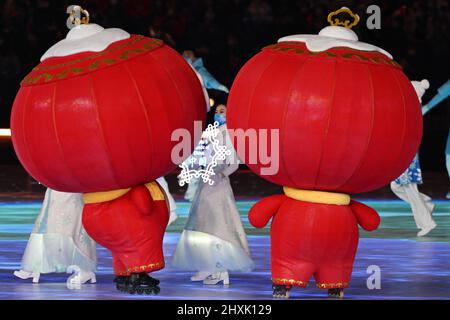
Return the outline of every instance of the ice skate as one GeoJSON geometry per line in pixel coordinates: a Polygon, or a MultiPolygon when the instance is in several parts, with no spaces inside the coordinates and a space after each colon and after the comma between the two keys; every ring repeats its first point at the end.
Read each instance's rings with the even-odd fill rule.
{"type": "Polygon", "coordinates": [[[96,278],[95,273],[94,273],[90,271],[85,271],[83,270],[79,267],[75,265],[72,265],[67,268],[67,273],[73,273],[72,275],[67,278],[66,284],[69,289],[80,289],[82,284],[84,284],[88,282],[92,283],[96,283],[96,278]]]}
{"type": "Polygon", "coordinates": [[[206,271],[198,271],[195,275],[191,277],[191,281],[203,281],[209,276],[213,273],[212,272],[206,271]]]}
{"type": "Polygon", "coordinates": [[[160,291],[160,287],[158,286],[159,280],[153,278],[144,272],[142,273],[134,273],[130,275],[126,281],[125,290],[123,290],[131,294],[136,294],[136,293],[140,295],[145,294],[149,295],[150,294],[158,294],[160,291]]]}
{"type": "Polygon", "coordinates": [[[128,276],[116,276],[113,281],[116,285],[116,289],[119,291],[123,292],[127,290],[127,284],[129,280],[130,277],[128,276]]]}
{"type": "Polygon", "coordinates": [[[423,228],[421,231],[419,231],[417,235],[418,237],[422,237],[426,235],[430,232],[437,226],[436,223],[433,223],[431,226],[423,228]]]}
{"type": "Polygon", "coordinates": [[[344,289],[342,288],[333,288],[328,290],[328,296],[331,298],[340,298],[340,299],[344,298],[344,289]]]}
{"type": "Polygon", "coordinates": [[[32,282],[34,283],[38,283],[40,278],[40,273],[38,272],[32,272],[21,270],[17,271],[14,271],[14,275],[19,278],[22,279],[26,280],[27,279],[32,278],[32,282]]]}
{"type": "Polygon", "coordinates": [[[96,277],[94,272],[89,271],[85,271],[75,265],[74,265],[67,267],[67,273],[74,273],[67,279],[67,283],[76,284],[83,284],[89,281],[91,283],[96,283],[96,277]]]}
{"type": "Polygon", "coordinates": [[[203,280],[203,284],[208,285],[215,285],[221,283],[219,282],[223,282],[224,285],[229,285],[229,275],[227,271],[223,272],[217,272],[210,275],[205,279],[203,280]]]}
{"type": "Polygon", "coordinates": [[[289,293],[291,289],[291,287],[290,286],[282,285],[276,285],[274,284],[272,288],[273,288],[273,297],[276,298],[281,298],[288,299],[289,297],[289,293]]]}

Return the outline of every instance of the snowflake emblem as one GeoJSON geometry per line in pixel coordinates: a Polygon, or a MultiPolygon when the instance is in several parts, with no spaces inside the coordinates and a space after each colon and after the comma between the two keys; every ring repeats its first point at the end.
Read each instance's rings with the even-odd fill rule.
{"type": "Polygon", "coordinates": [[[188,184],[195,178],[202,178],[203,182],[213,186],[214,182],[211,178],[211,176],[215,175],[214,168],[218,165],[218,161],[225,160],[227,156],[231,155],[231,152],[226,145],[221,145],[217,135],[220,133],[218,121],[213,124],[209,124],[207,128],[203,133],[203,137],[207,137],[207,140],[213,148],[212,153],[212,158],[210,162],[206,163],[207,162],[205,157],[199,158],[194,157],[205,153],[201,151],[196,151],[185,161],[179,166],[182,170],[179,176],[179,185],[183,187],[186,183],[188,184]],[[201,169],[195,169],[191,168],[196,164],[200,164],[201,169]]]}

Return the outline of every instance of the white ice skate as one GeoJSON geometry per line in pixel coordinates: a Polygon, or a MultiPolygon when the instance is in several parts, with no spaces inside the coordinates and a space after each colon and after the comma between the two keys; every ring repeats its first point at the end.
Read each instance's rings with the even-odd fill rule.
{"type": "Polygon", "coordinates": [[[80,289],[82,284],[86,283],[86,282],[90,281],[90,283],[96,283],[96,278],[95,273],[94,273],[90,271],[85,271],[83,270],[79,267],[75,265],[72,265],[67,268],[67,273],[74,273],[67,279],[66,284],[69,289],[80,289]]]}
{"type": "Polygon", "coordinates": [[[40,278],[40,273],[38,272],[32,272],[21,270],[17,271],[14,271],[14,275],[19,278],[22,279],[26,280],[27,279],[32,278],[32,282],[34,283],[38,283],[40,278]]]}
{"type": "Polygon", "coordinates": [[[420,231],[419,231],[417,235],[418,237],[422,237],[426,235],[431,231],[437,226],[436,223],[433,223],[431,226],[424,228],[420,231]]]}
{"type": "Polygon", "coordinates": [[[207,277],[203,282],[203,284],[210,285],[215,285],[221,282],[222,281],[224,285],[229,285],[229,275],[227,271],[223,272],[217,272],[207,277]]]}
{"type": "Polygon", "coordinates": [[[195,275],[191,277],[191,281],[203,281],[209,276],[213,273],[212,272],[206,271],[200,271],[195,274],[195,275]]]}

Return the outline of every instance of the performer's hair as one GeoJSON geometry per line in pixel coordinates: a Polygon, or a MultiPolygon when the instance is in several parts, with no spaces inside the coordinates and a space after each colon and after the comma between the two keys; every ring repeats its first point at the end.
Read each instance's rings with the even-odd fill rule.
{"type": "Polygon", "coordinates": [[[219,104],[227,105],[228,94],[224,92],[219,90],[212,89],[207,91],[210,98],[214,100],[214,101],[215,102],[213,107],[215,111],[215,109],[219,104]]]}

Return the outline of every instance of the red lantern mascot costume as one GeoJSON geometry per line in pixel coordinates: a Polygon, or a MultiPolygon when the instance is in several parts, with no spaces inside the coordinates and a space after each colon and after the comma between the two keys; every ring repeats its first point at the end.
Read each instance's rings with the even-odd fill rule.
{"type": "Polygon", "coordinates": [[[263,228],[272,217],[271,232],[271,263],[274,297],[287,297],[292,286],[305,287],[313,275],[319,288],[328,289],[330,295],[343,297],[343,289],[349,285],[359,237],[358,225],[370,232],[378,227],[380,219],[375,210],[361,203],[351,200],[349,194],[369,191],[384,186],[404,171],[414,157],[421,139],[422,121],[419,101],[410,82],[389,54],[380,48],[360,42],[352,30],[339,26],[328,26],[317,35],[300,35],[283,38],[276,44],[265,48],[248,62],[239,73],[233,85],[229,99],[228,129],[239,129],[279,129],[279,167],[277,172],[266,175],[260,171],[268,164],[248,161],[250,145],[236,146],[239,155],[255,173],[272,182],[284,187],[284,195],[274,195],[260,201],[249,211],[249,220],[254,227],[263,228]]]}
{"type": "Polygon", "coordinates": [[[169,215],[164,192],[154,180],[177,168],[171,159],[171,152],[176,142],[170,141],[173,131],[180,128],[194,134],[194,121],[205,121],[205,102],[201,85],[195,73],[179,54],[159,40],[130,34],[120,29],[105,29],[95,24],[80,24],[71,29],[66,38],[48,50],[40,62],[22,82],[13,107],[11,122],[14,147],[23,166],[36,180],[53,189],[66,192],[84,192],[83,224],[90,236],[112,252],[117,289],[134,293],[159,293],[159,281],[146,274],[164,268],[162,241],[169,215]]]}

